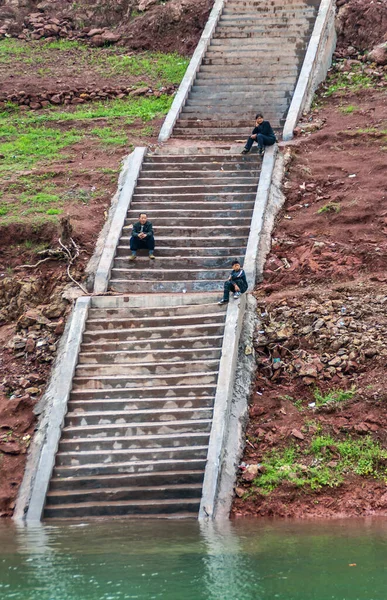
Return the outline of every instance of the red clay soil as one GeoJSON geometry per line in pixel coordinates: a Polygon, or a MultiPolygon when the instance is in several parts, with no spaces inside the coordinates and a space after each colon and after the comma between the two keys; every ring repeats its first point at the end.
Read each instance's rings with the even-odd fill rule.
{"type": "Polygon", "coordinates": [[[377,44],[387,40],[387,0],[337,0],[338,12],[337,29],[338,27],[338,50],[346,49],[350,46],[359,51],[370,50],[377,44]]]}
{"type": "MultiPolygon", "coordinates": [[[[368,435],[387,448],[387,378],[385,337],[387,333],[387,323],[385,318],[387,239],[387,98],[385,92],[367,91],[332,97],[315,115],[318,131],[295,140],[284,188],[286,201],[273,233],[272,249],[266,261],[263,281],[255,293],[263,316],[255,340],[258,368],[255,386],[251,399],[244,463],[250,465],[260,464],[269,450],[281,451],[292,441],[302,452],[308,448],[317,430],[338,440],[350,435],[356,440],[368,435]],[[310,407],[316,386],[323,392],[334,389],[347,389],[356,388],[355,396],[331,413],[310,407]],[[296,399],[301,403],[301,409],[293,404],[296,399]]],[[[286,482],[267,495],[259,493],[257,479],[254,484],[241,470],[232,512],[233,517],[256,516],[337,518],[345,516],[387,514],[387,487],[384,481],[348,474],[342,486],[309,491],[286,482]]]]}

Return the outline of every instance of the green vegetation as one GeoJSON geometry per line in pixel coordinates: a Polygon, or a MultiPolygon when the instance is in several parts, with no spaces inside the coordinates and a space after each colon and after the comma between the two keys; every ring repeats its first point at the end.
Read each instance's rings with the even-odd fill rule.
{"type": "Polygon", "coordinates": [[[329,202],[318,210],[317,212],[318,214],[322,214],[332,212],[339,213],[341,209],[341,207],[340,203],[334,202],[329,202]]]}
{"type": "Polygon", "coordinates": [[[367,89],[373,85],[373,81],[372,77],[363,73],[362,69],[360,65],[355,65],[351,72],[334,72],[328,77],[325,91],[323,94],[324,97],[331,97],[333,94],[342,90],[347,91],[358,91],[362,89],[367,89]]]}
{"type": "Polygon", "coordinates": [[[177,84],[182,80],[190,60],[175,53],[171,54],[167,54],[156,52],[147,52],[140,55],[112,55],[99,60],[106,63],[109,69],[115,74],[139,76],[149,78],[155,80],[164,85],[170,83],[177,84]]]}
{"type": "Polygon", "coordinates": [[[282,450],[272,450],[263,458],[261,468],[263,472],[254,481],[254,486],[251,493],[257,492],[264,495],[270,493],[283,483],[290,483],[294,486],[308,490],[318,490],[324,487],[336,487],[342,484],[345,477],[351,474],[387,481],[387,451],[369,436],[359,439],[349,437],[344,440],[336,440],[330,436],[316,435],[307,449],[302,450],[296,445],[290,445],[282,450]]]}
{"type": "Polygon", "coordinates": [[[94,48],[79,41],[59,40],[48,42],[41,40],[35,41],[31,40],[27,42],[10,38],[0,39],[0,64],[15,64],[15,74],[21,74],[26,67],[36,69],[35,73],[41,76],[45,76],[54,72],[54,66],[58,63],[65,65],[76,75],[81,75],[85,68],[99,76],[103,76],[105,79],[124,75],[135,80],[138,86],[149,85],[156,86],[180,83],[189,63],[189,59],[176,53],[146,52],[128,55],[125,48],[112,46],[99,48],[94,48]],[[142,78],[141,82],[137,81],[138,76],[142,78]]]}
{"type": "Polygon", "coordinates": [[[346,105],[348,106],[342,106],[338,109],[344,114],[351,114],[357,110],[358,110],[355,106],[351,105],[346,105]]]}
{"type": "Polygon", "coordinates": [[[316,407],[329,406],[334,406],[342,403],[353,398],[356,393],[356,389],[354,388],[347,390],[338,389],[336,390],[331,390],[324,394],[317,388],[314,392],[314,398],[316,403],[316,407]]]}

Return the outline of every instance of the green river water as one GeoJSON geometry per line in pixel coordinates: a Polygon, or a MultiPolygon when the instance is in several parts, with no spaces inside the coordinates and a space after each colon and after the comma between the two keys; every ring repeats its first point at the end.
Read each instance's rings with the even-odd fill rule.
{"type": "Polygon", "coordinates": [[[298,523],[291,522],[243,521],[201,526],[196,522],[121,522],[57,525],[18,528],[11,524],[0,523],[0,600],[149,600],[153,599],[186,600],[387,600],[387,524],[387,520],[298,523]]]}

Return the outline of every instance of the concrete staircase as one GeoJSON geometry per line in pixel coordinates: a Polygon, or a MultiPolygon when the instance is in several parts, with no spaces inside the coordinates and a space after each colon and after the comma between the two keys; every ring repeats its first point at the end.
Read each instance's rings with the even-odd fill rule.
{"type": "Polygon", "coordinates": [[[152,155],[145,159],[123,230],[111,275],[110,289],[124,293],[222,291],[222,283],[229,274],[231,261],[236,257],[243,262],[258,183],[261,163],[257,155],[224,154],[220,151],[216,154],[184,155],[152,155]],[[139,253],[135,262],[129,263],[130,248],[129,244],[132,225],[138,218],[139,212],[148,212],[148,218],[153,222],[157,246],[155,253],[158,259],[151,262],[145,251],[139,253]]]}
{"type": "Polygon", "coordinates": [[[174,130],[174,138],[185,137],[184,147],[176,138],[158,152],[146,155],[117,248],[109,284],[111,291],[122,295],[92,298],[59,447],[44,510],[44,518],[151,517],[197,517],[201,500],[227,311],[217,304],[232,258],[244,259],[262,163],[255,153],[241,157],[240,148],[215,141],[247,137],[256,111],[260,110],[280,130],[291,99],[320,0],[228,0],[193,87],[174,130]],[[144,210],[155,227],[157,260],[151,262],[144,251],[133,264],[128,262],[131,225],[144,210]],[[193,138],[202,138],[202,147],[189,147],[193,138]],[[213,148],[206,144],[206,139],[214,140],[213,148]]]}
{"type": "MultiPolygon", "coordinates": [[[[45,518],[79,518],[104,516],[164,516],[197,517],[205,468],[226,312],[225,308],[217,305],[213,295],[200,294],[181,305],[174,305],[172,300],[162,302],[167,306],[150,308],[128,307],[128,298],[94,298],[89,313],[61,440],[44,513],[45,518]]],[[[137,304],[144,304],[144,300],[140,298],[137,304]]]]}
{"type": "Polygon", "coordinates": [[[174,137],[208,139],[245,139],[254,121],[255,115],[259,110],[279,133],[284,124],[315,20],[320,0],[227,0],[214,35],[173,133],[174,137]]]}

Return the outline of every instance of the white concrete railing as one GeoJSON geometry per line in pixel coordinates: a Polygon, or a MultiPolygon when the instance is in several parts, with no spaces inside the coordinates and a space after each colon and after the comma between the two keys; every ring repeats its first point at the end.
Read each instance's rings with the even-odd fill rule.
{"type": "Polygon", "coordinates": [[[71,390],[73,378],[90,305],[90,297],[83,297],[78,299],[72,314],[67,333],[64,337],[63,342],[64,351],[58,353],[55,365],[51,375],[50,383],[45,394],[46,409],[40,423],[31,448],[23,481],[18,497],[14,517],[16,521],[31,523],[39,522],[41,519],[58,448],[67,409],[67,405],[71,390]]]}
{"type": "Polygon", "coordinates": [[[132,198],[147,150],[145,147],[137,147],[130,156],[125,166],[126,172],[123,173],[123,184],[112,220],[102,255],[99,262],[94,281],[94,294],[102,294],[106,293],[115,256],[127,213],[131,203],[132,198]]]}
{"type": "Polygon", "coordinates": [[[301,71],[288,113],[283,132],[283,140],[288,141],[292,139],[294,130],[303,112],[310,109],[314,93],[318,86],[326,77],[332,61],[332,57],[336,44],[335,17],[335,0],[321,0],[320,6],[312,35],[310,39],[301,71]]]}
{"type": "Polygon", "coordinates": [[[204,56],[211,41],[219,19],[223,10],[225,0],[215,0],[215,2],[204,30],[181,83],[175,97],[172,105],[167,115],[160,132],[158,142],[166,142],[170,137],[174,127],[194,82],[204,56]]]}

